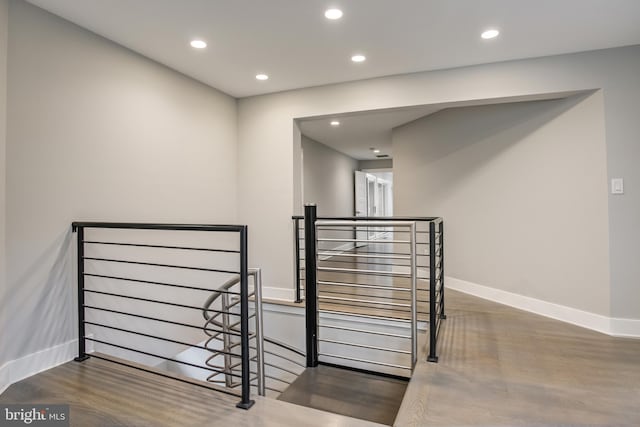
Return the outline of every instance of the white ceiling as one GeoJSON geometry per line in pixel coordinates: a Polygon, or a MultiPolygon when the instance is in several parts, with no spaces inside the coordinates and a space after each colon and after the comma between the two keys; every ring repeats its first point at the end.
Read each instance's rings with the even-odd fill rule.
{"type": "Polygon", "coordinates": [[[381,149],[381,153],[393,158],[392,145],[392,132],[394,128],[445,109],[507,103],[544,101],[549,100],[567,98],[578,95],[583,95],[589,91],[566,91],[562,92],[501,98],[481,99],[397,108],[384,109],[346,113],[326,116],[300,118],[296,120],[302,134],[312,139],[358,160],[369,160],[376,159],[376,153],[372,152],[371,148],[381,149]],[[333,127],[330,123],[335,120],[340,122],[339,127],[333,127]]]}
{"type": "MultiPolygon", "coordinates": [[[[32,3],[237,98],[297,88],[389,75],[636,44],[640,44],[640,0],[300,0],[27,0],[32,3]],[[322,15],[328,7],[337,7],[345,11],[342,19],[330,22],[322,15]],[[499,29],[502,33],[496,40],[482,40],[478,34],[490,27],[499,29]],[[196,38],[206,40],[209,46],[202,51],[190,48],[189,41],[196,38]],[[354,52],[367,55],[367,61],[357,64],[349,61],[354,52]],[[256,81],[256,73],[269,73],[269,81],[256,81]]],[[[375,159],[370,147],[380,148],[383,154],[391,154],[391,129],[446,107],[443,106],[418,106],[410,108],[341,115],[338,128],[328,126],[331,117],[310,118],[299,121],[302,133],[357,159],[375,159]]]]}
{"type": "Polygon", "coordinates": [[[421,106],[339,115],[328,117],[304,119],[298,121],[301,133],[314,140],[322,143],[355,159],[362,160],[376,159],[376,153],[371,152],[370,148],[376,148],[381,150],[381,154],[386,154],[392,157],[392,151],[391,136],[393,128],[438,111],[444,107],[427,105],[421,106]],[[336,127],[330,125],[331,120],[338,120],[341,124],[336,127]]]}
{"type": "Polygon", "coordinates": [[[640,44],[640,0],[294,0],[28,0],[33,3],[144,55],[236,97],[242,97],[297,88],[389,75],[636,44],[640,44]],[[345,16],[336,22],[325,19],[322,12],[329,6],[342,8],[345,16]],[[489,27],[500,28],[501,37],[488,41],[480,39],[479,33],[489,27]],[[210,44],[206,50],[196,51],[187,45],[192,38],[202,38],[210,44]],[[358,64],[352,63],[349,58],[356,52],[366,54],[368,61],[358,64]],[[271,79],[263,82],[255,81],[256,73],[268,73],[271,79]]]}

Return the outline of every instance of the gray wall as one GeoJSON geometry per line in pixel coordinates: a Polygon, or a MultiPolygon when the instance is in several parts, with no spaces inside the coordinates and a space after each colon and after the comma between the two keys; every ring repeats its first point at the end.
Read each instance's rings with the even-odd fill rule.
{"type": "Polygon", "coordinates": [[[606,151],[602,92],[587,96],[572,97],[568,99],[448,109],[400,127],[393,130],[393,150],[396,169],[394,202],[395,214],[402,216],[416,213],[443,216],[446,224],[447,276],[604,315],[610,315],[610,294],[608,260],[606,151]]]}
{"type": "Polygon", "coordinates": [[[6,330],[13,345],[7,351],[10,360],[75,338],[75,309],[72,304],[74,282],[68,254],[71,241],[70,224],[73,220],[221,223],[236,222],[236,116],[236,101],[230,97],[21,1],[14,1],[10,7],[8,78],[7,199],[7,272],[9,309],[6,330]]]}
{"type": "Polygon", "coordinates": [[[358,168],[358,161],[323,144],[302,135],[304,199],[306,203],[315,203],[318,207],[318,214],[325,216],[352,216],[354,212],[354,173],[358,168]]]}
{"type": "Polygon", "coordinates": [[[389,169],[393,168],[393,159],[377,159],[375,160],[360,160],[358,163],[358,167],[360,170],[369,169],[389,169]]]}
{"type": "Polygon", "coordinates": [[[603,90],[607,165],[608,177],[624,177],[626,194],[622,196],[608,195],[611,293],[611,315],[622,318],[640,318],[640,264],[636,259],[640,248],[640,170],[635,163],[640,156],[640,121],[637,116],[640,93],[640,46],[507,62],[454,69],[386,77],[246,98],[239,101],[239,160],[244,168],[239,181],[239,220],[250,225],[252,232],[251,260],[265,269],[264,278],[266,285],[291,289],[293,262],[291,251],[272,251],[272,247],[289,247],[291,239],[290,214],[301,212],[302,198],[297,183],[301,182],[300,151],[300,135],[292,121],[299,118],[425,104],[450,106],[456,103],[514,100],[560,92],[599,89],[603,90]],[[251,209],[257,199],[273,206],[268,212],[251,209]]]}
{"type": "MultiPolygon", "coordinates": [[[[0,369],[7,360],[5,353],[8,345],[4,340],[6,339],[5,326],[6,302],[4,296],[6,289],[6,255],[5,251],[6,197],[6,109],[7,69],[7,49],[8,27],[8,9],[9,5],[8,0],[0,0],[0,333],[0,369]]],[[[4,382],[0,377],[0,388],[4,382]]]]}

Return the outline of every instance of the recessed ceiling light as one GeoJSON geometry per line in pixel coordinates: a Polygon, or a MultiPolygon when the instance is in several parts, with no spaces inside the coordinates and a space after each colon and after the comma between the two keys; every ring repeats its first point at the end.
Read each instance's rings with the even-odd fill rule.
{"type": "Polygon", "coordinates": [[[366,58],[365,56],[360,54],[355,54],[357,55],[353,55],[351,58],[352,61],[355,62],[360,63],[358,62],[363,62],[367,59],[366,58]]]}
{"type": "Polygon", "coordinates": [[[333,8],[335,9],[330,9],[326,10],[324,15],[327,19],[334,20],[340,19],[343,15],[343,12],[339,9],[337,9],[333,8]]]}
{"type": "Polygon", "coordinates": [[[340,122],[336,120],[333,121],[332,122],[331,120],[330,125],[335,127],[340,125],[340,122]]]}
{"type": "Polygon", "coordinates": [[[192,40],[190,43],[190,45],[194,48],[199,49],[203,49],[207,47],[207,43],[205,41],[201,40],[192,40]]]}
{"type": "Polygon", "coordinates": [[[495,29],[491,29],[484,31],[481,35],[481,37],[484,39],[491,39],[496,37],[499,35],[499,31],[495,29]]]}
{"type": "Polygon", "coordinates": [[[269,76],[265,74],[258,74],[254,77],[258,80],[263,80],[261,81],[268,80],[269,76]]]}
{"type": "Polygon", "coordinates": [[[380,153],[381,150],[379,149],[375,149],[371,151],[374,151],[372,152],[377,154],[380,153]]]}

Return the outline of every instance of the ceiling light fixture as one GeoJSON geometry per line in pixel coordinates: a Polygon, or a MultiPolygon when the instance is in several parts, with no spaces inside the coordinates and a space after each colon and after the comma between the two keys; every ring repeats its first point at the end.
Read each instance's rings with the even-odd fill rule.
{"type": "Polygon", "coordinates": [[[331,120],[330,125],[336,127],[340,125],[340,122],[336,120],[332,121],[331,120]]]}
{"type": "Polygon", "coordinates": [[[379,149],[375,149],[371,151],[374,151],[372,152],[377,154],[380,153],[381,150],[379,149]]]}
{"type": "Polygon", "coordinates": [[[269,76],[265,74],[258,74],[254,77],[258,80],[264,81],[269,79],[269,76]]]}
{"type": "Polygon", "coordinates": [[[485,31],[481,34],[481,37],[484,39],[492,39],[496,37],[500,34],[498,30],[494,29],[490,29],[485,31]]]}
{"type": "Polygon", "coordinates": [[[334,20],[340,19],[343,15],[343,12],[339,9],[337,9],[333,8],[335,9],[330,9],[326,10],[324,15],[327,19],[334,20]]]}
{"type": "Polygon", "coordinates": [[[360,54],[355,54],[357,55],[353,55],[351,58],[352,61],[358,63],[363,62],[367,59],[366,58],[365,56],[360,54]]]}
{"type": "Polygon", "coordinates": [[[190,43],[191,47],[198,49],[203,49],[207,47],[207,43],[205,41],[201,40],[192,40],[190,43]]]}

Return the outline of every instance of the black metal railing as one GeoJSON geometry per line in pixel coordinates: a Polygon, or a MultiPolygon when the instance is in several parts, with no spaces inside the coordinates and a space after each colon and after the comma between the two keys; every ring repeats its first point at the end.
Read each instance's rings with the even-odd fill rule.
{"type": "Polygon", "coordinates": [[[441,324],[441,320],[446,319],[444,308],[445,301],[444,282],[444,225],[441,217],[429,222],[429,299],[430,303],[429,310],[429,352],[427,360],[431,362],[438,362],[437,345],[441,324]]]}
{"type": "MultiPolygon", "coordinates": [[[[305,249],[305,216],[292,216],[294,241],[293,243],[294,249],[294,301],[298,303],[304,301],[306,275],[305,270],[306,266],[305,249]]],[[[428,236],[429,230],[429,223],[441,219],[436,217],[324,217],[316,217],[316,220],[349,220],[372,221],[416,221],[416,233],[420,236],[428,236]]],[[[430,267],[428,258],[419,254],[417,262],[420,274],[419,279],[429,279],[429,277],[424,276],[423,272],[430,267]]],[[[418,238],[418,246],[428,246],[428,241],[418,238]]],[[[419,288],[425,284],[420,281],[418,289],[428,291],[428,287],[419,288]]],[[[380,264],[374,260],[364,264],[373,265],[380,264]]],[[[419,314],[425,315],[429,312],[424,311],[419,314]]],[[[376,229],[373,227],[366,227],[370,229],[376,229]]],[[[363,264],[363,260],[358,263],[363,264]]]]}
{"type": "Polygon", "coordinates": [[[249,299],[247,225],[191,225],[91,222],[74,222],[72,226],[77,238],[78,335],[79,339],[78,356],[74,359],[80,362],[93,357],[235,395],[240,397],[239,408],[248,409],[255,403],[251,398],[250,358],[249,299]],[[211,348],[200,343],[211,337],[211,334],[232,335],[240,348],[238,377],[240,383],[240,392],[193,379],[198,376],[178,375],[158,368],[162,363],[182,366],[187,369],[214,374],[220,371],[206,363],[202,364],[188,358],[175,356],[183,352],[196,351],[204,358],[211,353],[211,348]],[[236,318],[237,329],[221,330],[213,323],[203,326],[199,316],[203,310],[203,303],[213,293],[222,293],[231,298],[237,298],[239,310],[208,305],[204,310],[212,314],[219,314],[236,318]],[[221,289],[220,285],[233,277],[239,277],[238,290],[221,289]],[[92,353],[87,352],[88,343],[96,348],[92,353]]]}
{"type": "MultiPolygon", "coordinates": [[[[369,319],[374,321],[389,320],[396,322],[407,322],[412,330],[418,320],[428,324],[429,361],[437,362],[437,341],[442,319],[446,318],[444,308],[444,232],[442,219],[437,217],[316,217],[316,206],[305,206],[305,217],[294,216],[295,280],[295,292],[297,299],[304,294],[307,317],[307,366],[316,366],[319,362],[319,343],[336,347],[349,345],[373,353],[378,352],[415,357],[415,331],[411,335],[364,329],[332,323],[319,324],[319,313],[369,319]],[[321,330],[337,329],[341,333],[362,333],[364,338],[352,342],[320,335],[321,330]],[[411,348],[405,348],[399,343],[391,347],[387,345],[372,345],[372,338],[366,339],[363,335],[378,335],[394,340],[411,340],[411,348]]],[[[413,362],[391,363],[332,354],[332,360],[343,359],[352,365],[357,361],[394,369],[413,369],[413,362]]]]}

